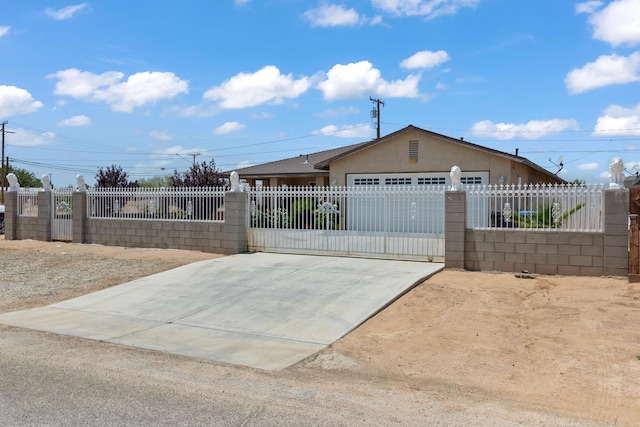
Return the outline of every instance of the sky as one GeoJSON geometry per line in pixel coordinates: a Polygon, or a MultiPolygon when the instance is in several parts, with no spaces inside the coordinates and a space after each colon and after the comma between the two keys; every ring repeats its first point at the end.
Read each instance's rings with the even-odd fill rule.
{"type": "Polygon", "coordinates": [[[608,183],[608,164],[613,157],[621,157],[629,174],[636,173],[640,160],[640,0],[591,1],[545,0],[184,0],[20,1],[0,1],[0,119],[6,123],[5,154],[13,167],[26,169],[38,176],[49,173],[55,187],[74,185],[76,173],[93,185],[98,169],[118,165],[134,180],[186,171],[193,163],[214,160],[219,170],[230,170],[375,139],[376,123],[371,117],[372,99],[380,99],[381,136],[412,125],[502,151],[519,154],[556,174],[569,181],[580,179],[590,183],[608,183]]]}

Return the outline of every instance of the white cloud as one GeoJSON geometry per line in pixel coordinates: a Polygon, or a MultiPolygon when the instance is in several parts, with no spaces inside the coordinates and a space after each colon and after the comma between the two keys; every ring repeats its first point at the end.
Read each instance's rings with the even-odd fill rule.
{"type": "Polygon", "coordinates": [[[179,157],[191,163],[192,163],[194,157],[188,158],[188,157],[193,155],[190,153],[200,153],[205,156],[208,150],[201,147],[185,148],[180,145],[174,145],[176,146],[169,147],[159,150],[154,151],[154,155],[159,156],[168,156],[179,157]]]}
{"type": "Polygon", "coordinates": [[[400,64],[400,66],[407,69],[429,69],[448,61],[450,58],[447,52],[443,50],[435,51],[424,50],[416,53],[410,57],[404,60],[400,64]]]}
{"type": "Polygon", "coordinates": [[[24,129],[18,128],[11,136],[6,138],[7,145],[29,147],[44,145],[54,142],[56,136],[55,133],[50,132],[36,133],[24,129]]]}
{"type": "Polygon", "coordinates": [[[70,96],[74,98],[94,102],[104,102],[110,105],[112,110],[123,112],[131,112],[134,108],[165,99],[170,99],[181,93],[188,93],[188,82],[180,79],[172,72],[142,72],[131,75],[126,81],[121,81],[125,75],[120,72],[110,71],[99,75],[71,68],[73,69],[61,70],[46,77],[59,79],[55,87],[54,94],[70,96]]]}
{"type": "Polygon", "coordinates": [[[226,122],[222,125],[218,127],[214,130],[214,135],[218,135],[216,136],[228,134],[242,130],[246,126],[236,121],[231,121],[233,122],[226,122]]]}
{"type": "Polygon", "coordinates": [[[436,89],[440,90],[444,90],[448,87],[443,83],[441,82],[437,82],[436,87],[436,89]]]}
{"type": "Polygon", "coordinates": [[[397,16],[423,16],[427,19],[431,19],[443,15],[449,15],[457,13],[460,8],[467,7],[474,8],[479,4],[480,0],[372,0],[372,5],[377,8],[397,16]]]}
{"type": "Polygon", "coordinates": [[[251,107],[270,102],[278,104],[283,102],[283,98],[296,98],[306,92],[310,86],[310,80],[307,76],[296,80],[291,74],[285,75],[281,74],[279,69],[274,66],[266,66],[253,74],[241,73],[223,82],[220,86],[216,86],[207,91],[203,96],[205,100],[220,101],[219,106],[224,109],[233,109],[251,107]]]}
{"type": "Polygon", "coordinates": [[[198,117],[200,118],[209,117],[217,113],[219,110],[218,108],[207,105],[197,105],[193,106],[173,106],[168,109],[175,114],[180,117],[198,117]]]}
{"type": "Polygon", "coordinates": [[[421,77],[417,75],[410,75],[404,80],[399,80],[388,82],[383,79],[379,70],[373,67],[369,61],[362,61],[357,63],[344,64],[336,64],[327,74],[327,79],[318,84],[317,88],[323,92],[325,100],[330,101],[341,99],[357,99],[367,95],[373,95],[387,97],[414,98],[419,96],[418,84],[421,77]]]}
{"type": "Polygon", "coordinates": [[[599,165],[598,163],[594,162],[590,163],[587,163],[578,165],[577,168],[577,169],[582,170],[593,170],[598,169],[599,165]]]}
{"type": "Polygon", "coordinates": [[[627,57],[615,54],[609,55],[602,55],[594,62],[588,63],[580,69],[575,69],[569,72],[565,79],[565,84],[571,94],[578,94],[590,90],[610,85],[627,83],[640,80],[640,52],[635,52],[627,57]]]}
{"type": "Polygon", "coordinates": [[[175,139],[174,138],[174,136],[167,130],[157,131],[159,130],[154,130],[149,133],[149,137],[150,137],[154,139],[167,141],[175,139]]]}
{"type": "Polygon", "coordinates": [[[582,3],[579,3],[575,4],[575,12],[576,14],[585,13],[590,14],[592,13],[601,6],[602,6],[602,2],[600,1],[595,0],[591,1],[587,1],[582,3]]]}
{"type": "Polygon", "coordinates": [[[274,117],[274,114],[266,112],[259,112],[261,113],[256,113],[252,114],[252,118],[258,120],[270,119],[270,118],[274,117]]]}
{"type": "Polygon", "coordinates": [[[237,164],[235,169],[239,169],[246,168],[254,165],[253,164],[247,161],[241,161],[241,162],[237,164]]]}
{"type": "Polygon", "coordinates": [[[611,105],[604,111],[604,115],[598,118],[593,134],[596,135],[616,135],[627,136],[632,135],[636,136],[640,135],[640,103],[634,107],[630,108],[626,108],[616,105],[611,105]]]}
{"type": "Polygon", "coordinates": [[[360,109],[351,106],[347,108],[346,107],[342,107],[334,109],[328,109],[324,111],[317,113],[316,116],[326,118],[330,118],[341,117],[349,115],[360,114],[360,109]]]}
{"type": "Polygon", "coordinates": [[[4,118],[16,115],[32,113],[43,107],[42,102],[34,100],[31,94],[27,90],[12,86],[0,85],[0,118],[4,118]]]}
{"type": "Polygon", "coordinates": [[[326,135],[344,138],[358,138],[362,139],[371,137],[373,135],[373,131],[370,124],[357,124],[359,125],[343,126],[339,127],[335,125],[330,125],[326,126],[319,130],[313,131],[312,134],[317,135],[326,135]]]}
{"type": "Polygon", "coordinates": [[[8,34],[11,28],[10,26],[0,26],[0,37],[2,37],[8,34]]]}
{"type": "Polygon", "coordinates": [[[635,45],[640,43],[640,2],[637,0],[618,0],[610,2],[607,6],[600,10],[596,11],[597,8],[603,4],[601,2],[591,1],[576,5],[576,12],[582,12],[590,14],[588,21],[593,27],[593,38],[604,41],[614,46],[625,44],[630,45],[635,45]]]}
{"type": "Polygon", "coordinates": [[[84,115],[77,115],[61,121],[57,123],[57,126],[62,127],[74,127],[87,126],[91,124],[91,119],[84,115]]]}
{"type": "Polygon", "coordinates": [[[382,16],[378,15],[377,15],[370,19],[369,24],[372,25],[372,26],[381,24],[383,21],[383,20],[382,16]]]}
{"type": "Polygon", "coordinates": [[[311,25],[316,27],[354,26],[360,24],[363,20],[355,9],[347,9],[340,5],[321,4],[318,8],[308,10],[304,14],[305,18],[310,21],[311,25]]]}
{"type": "Polygon", "coordinates": [[[82,4],[68,6],[60,9],[55,10],[48,7],[45,11],[46,15],[56,20],[63,20],[70,19],[77,12],[87,7],[87,3],[80,3],[82,4]]]}
{"type": "Polygon", "coordinates": [[[251,1],[249,0],[234,0],[235,5],[238,6],[243,6],[249,3],[251,1]]]}
{"type": "Polygon", "coordinates": [[[536,139],[546,135],[560,132],[568,130],[579,130],[577,121],[573,119],[554,119],[545,121],[533,120],[523,124],[503,123],[494,123],[488,120],[481,121],[474,124],[471,129],[472,134],[483,137],[490,137],[503,140],[515,138],[536,139]]]}

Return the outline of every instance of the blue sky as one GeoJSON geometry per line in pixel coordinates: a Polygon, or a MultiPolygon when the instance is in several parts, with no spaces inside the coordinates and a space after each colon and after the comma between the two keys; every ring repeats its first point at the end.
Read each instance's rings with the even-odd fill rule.
{"type": "Polygon", "coordinates": [[[440,0],[346,0],[342,1],[262,0],[193,0],[181,2],[159,0],[66,2],[65,1],[6,2],[0,21],[0,120],[7,120],[6,152],[14,166],[32,171],[38,176],[50,172],[54,186],[72,185],[78,172],[91,184],[99,167],[119,165],[134,179],[185,171],[193,161],[215,160],[219,168],[228,170],[374,139],[370,96],[384,101],[380,117],[382,136],[410,124],[507,152],[519,154],[554,172],[560,155],[564,158],[563,178],[606,183],[610,158],[620,156],[630,172],[640,159],[640,1],[440,0]]]}

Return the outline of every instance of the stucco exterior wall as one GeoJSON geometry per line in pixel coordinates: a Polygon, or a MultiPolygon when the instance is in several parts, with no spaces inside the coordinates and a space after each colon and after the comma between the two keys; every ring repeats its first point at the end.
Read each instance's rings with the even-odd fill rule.
{"type": "Polygon", "coordinates": [[[543,174],[510,159],[496,154],[492,154],[472,146],[457,144],[448,139],[413,131],[409,131],[399,135],[393,139],[387,140],[332,162],[330,169],[330,182],[335,181],[338,186],[346,186],[347,174],[411,173],[432,172],[449,173],[452,166],[456,165],[460,167],[463,172],[489,172],[489,184],[499,184],[500,177],[504,177],[504,184],[517,184],[520,176],[523,183],[549,182],[551,178],[543,174]],[[418,157],[416,162],[409,159],[409,149],[410,141],[416,141],[418,145],[418,157]]]}

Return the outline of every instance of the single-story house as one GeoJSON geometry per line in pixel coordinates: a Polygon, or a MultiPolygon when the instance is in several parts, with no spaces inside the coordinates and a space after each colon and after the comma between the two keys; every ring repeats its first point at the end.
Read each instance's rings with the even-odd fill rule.
{"type": "Polygon", "coordinates": [[[348,186],[371,185],[434,185],[450,184],[450,170],[455,164],[462,170],[462,184],[508,184],[565,183],[560,177],[523,157],[496,150],[409,125],[404,128],[378,139],[325,151],[307,154],[236,170],[240,177],[252,186],[258,185],[273,187],[285,185],[290,186],[348,186]]]}

